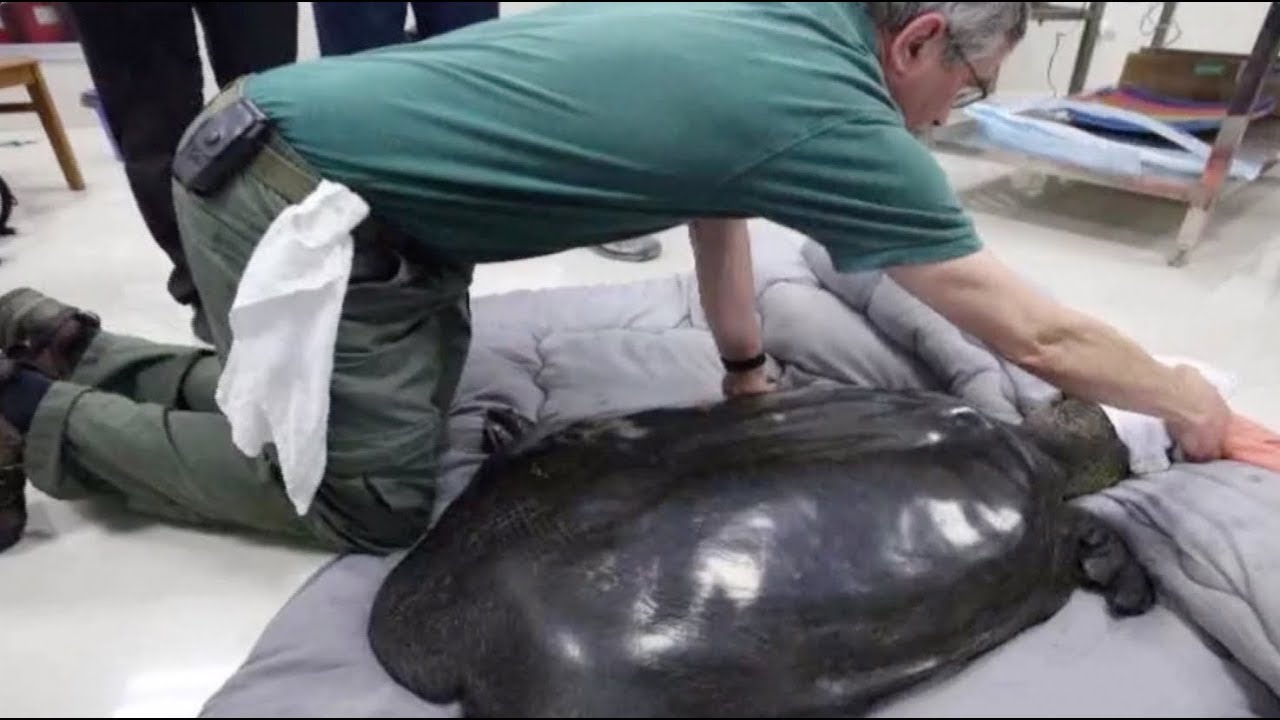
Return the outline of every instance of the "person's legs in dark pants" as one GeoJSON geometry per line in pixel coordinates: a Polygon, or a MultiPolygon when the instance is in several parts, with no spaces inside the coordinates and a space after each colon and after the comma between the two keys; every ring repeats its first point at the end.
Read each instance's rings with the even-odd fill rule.
{"type": "MultiPolygon", "coordinates": [[[[199,299],[180,243],[171,194],[171,164],[178,139],[203,106],[203,79],[192,3],[80,2],[66,4],[76,25],[89,69],[110,129],[124,161],[126,174],[140,213],[157,245],[167,254],[173,265],[167,289],[175,301],[194,308],[193,331],[207,341],[199,299]]],[[[201,20],[218,84],[222,86],[239,76],[295,61],[297,40],[297,6],[295,2],[227,3],[200,3],[201,20]]]]}
{"type": "Polygon", "coordinates": [[[499,14],[499,2],[412,2],[417,28],[417,35],[421,39],[437,36],[470,25],[497,18],[499,14]]]}
{"type": "Polygon", "coordinates": [[[202,2],[195,5],[203,29],[211,65],[218,87],[224,88],[239,77],[295,62],[297,57],[298,33],[298,6],[296,2],[202,2]]]}
{"type": "Polygon", "coordinates": [[[320,53],[324,56],[345,55],[406,41],[404,31],[408,9],[407,2],[316,2],[312,5],[320,53]]]}
{"type": "Polygon", "coordinates": [[[344,55],[406,42],[405,27],[409,5],[413,7],[418,40],[431,37],[462,27],[498,17],[498,2],[315,2],[313,8],[320,51],[323,56],[344,55]]]}
{"type": "Polygon", "coordinates": [[[123,159],[126,175],[141,215],[157,245],[168,255],[173,265],[167,291],[182,305],[196,305],[197,294],[182,252],[171,195],[170,171],[174,149],[181,135],[202,106],[202,74],[193,13],[189,3],[77,2],[65,4],[74,19],[89,70],[108,124],[123,159]]]}

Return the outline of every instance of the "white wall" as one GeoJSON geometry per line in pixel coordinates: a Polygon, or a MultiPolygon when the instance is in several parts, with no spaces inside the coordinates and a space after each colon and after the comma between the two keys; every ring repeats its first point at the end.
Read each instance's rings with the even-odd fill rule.
{"type": "MultiPolygon", "coordinates": [[[[1248,52],[1267,7],[1267,2],[1228,2],[1224,3],[1182,2],[1177,15],[1182,33],[1174,47],[1239,52],[1248,52]]],[[[1050,84],[1046,78],[1056,33],[1065,32],[1053,66],[1052,76],[1060,93],[1066,88],[1079,40],[1080,23],[1046,23],[1031,29],[1026,40],[1006,65],[1001,75],[1000,88],[1002,92],[1050,92],[1050,84]]],[[[1118,78],[1125,56],[1150,41],[1142,32],[1142,18],[1149,8],[1160,3],[1134,2],[1110,2],[1107,8],[1104,37],[1098,44],[1089,79],[1089,86],[1106,84],[1118,78]]],[[[79,106],[79,94],[91,86],[87,70],[74,50],[61,59],[51,58],[43,61],[42,66],[64,121],[69,126],[95,125],[97,121],[93,113],[79,106]]],[[[300,4],[299,39],[299,60],[318,57],[318,45],[309,1],[300,4]]],[[[0,129],[39,130],[34,117],[27,115],[0,115],[0,129]]],[[[544,2],[502,2],[502,15],[518,13],[552,3],[544,2]]],[[[212,76],[206,59],[204,71],[207,95],[214,91],[212,76]]],[[[21,90],[0,92],[0,101],[20,98],[21,90]]],[[[1158,7],[1151,15],[1151,26],[1158,13],[1158,7]]]]}
{"type": "MultiPolygon", "coordinates": [[[[1248,53],[1268,8],[1268,2],[1181,2],[1175,15],[1179,28],[1169,30],[1167,38],[1171,47],[1209,51],[1248,53]]],[[[1002,69],[999,86],[1000,91],[1022,93],[1051,93],[1051,85],[1047,77],[1057,33],[1064,33],[1052,69],[1053,84],[1059,93],[1065,93],[1076,57],[1082,23],[1047,22],[1042,25],[1033,24],[1026,38],[1002,69]]],[[[1085,87],[1096,87],[1113,83],[1119,78],[1126,55],[1150,43],[1150,35],[1159,16],[1160,3],[1142,2],[1110,2],[1105,10],[1102,36],[1096,48],[1085,87]]]]}

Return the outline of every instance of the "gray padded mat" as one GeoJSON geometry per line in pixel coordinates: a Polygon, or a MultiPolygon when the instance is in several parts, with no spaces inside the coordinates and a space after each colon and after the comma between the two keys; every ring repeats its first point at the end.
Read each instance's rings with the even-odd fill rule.
{"type": "MultiPolygon", "coordinates": [[[[1279,715],[1280,706],[1261,683],[1238,665],[1221,656],[1175,613],[1163,605],[1141,617],[1122,621],[1108,618],[1103,602],[1091,595],[1078,592],[1066,608],[1049,622],[1031,630],[953,676],[917,688],[874,712],[879,717],[1075,716],[1170,717],[1242,717],[1279,715]]],[[[393,560],[353,556],[335,561],[299,592],[269,626],[246,664],[207,704],[201,717],[458,717],[457,707],[428,705],[392,682],[377,664],[367,644],[364,625],[377,587],[393,560]]]]}
{"type": "MultiPolygon", "coordinates": [[[[1280,476],[1228,462],[1206,466],[1179,466],[1162,476],[1136,478],[1089,500],[1088,506],[1120,527],[1166,591],[1161,603],[1149,616],[1111,620],[1097,598],[1080,592],[1064,611],[953,676],[900,695],[877,712],[884,716],[1037,715],[1240,716],[1280,714],[1280,650],[1280,476]]],[[[681,276],[627,285],[520,292],[475,301],[475,341],[451,420],[452,444],[442,480],[448,498],[459,492],[480,460],[480,429],[485,409],[500,405],[546,421],[718,398],[720,368],[691,277],[681,276]]],[[[768,349],[785,385],[830,381],[887,387],[925,387],[947,391],[998,417],[1017,420],[1025,409],[1052,396],[1055,390],[993,356],[886,279],[873,273],[836,277],[824,252],[778,227],[758,222],[754,230],[758,297],[768,349]]],[[[429,706],[394,685],[370,655],[363,630],[369,604],[388,566],[385,559],[348,556],[320,571],[272,620],[243,666],[206,704],[205,717],[428,716],[452,714],[452,709],[429,706]]]]}

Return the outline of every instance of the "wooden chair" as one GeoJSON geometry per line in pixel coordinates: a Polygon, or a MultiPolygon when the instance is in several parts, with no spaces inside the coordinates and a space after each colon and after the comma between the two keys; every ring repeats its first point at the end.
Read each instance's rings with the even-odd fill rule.
{"type": "Polygon", "coordinates": [[[0,89],[23,86],[27,89],[32,102],[0,103],[0,113],[35,112],[39,117],[51,144],[67,183],[72,190],[83,190],[85,185],[81,172],[37,60],[22,57],[0,59],[0,89]]]}

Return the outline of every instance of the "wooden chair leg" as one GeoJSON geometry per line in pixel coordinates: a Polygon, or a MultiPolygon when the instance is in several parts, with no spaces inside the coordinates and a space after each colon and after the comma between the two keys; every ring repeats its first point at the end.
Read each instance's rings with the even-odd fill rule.
{"type": "Polygon", "coordinates": [[[38,65],[31,69],[32,80],[27,84],[27,89],[57,158],[67,183],[72,190],[79,191],[85,189],[85,184],[73,150],[40,69],[38,65]]]}

